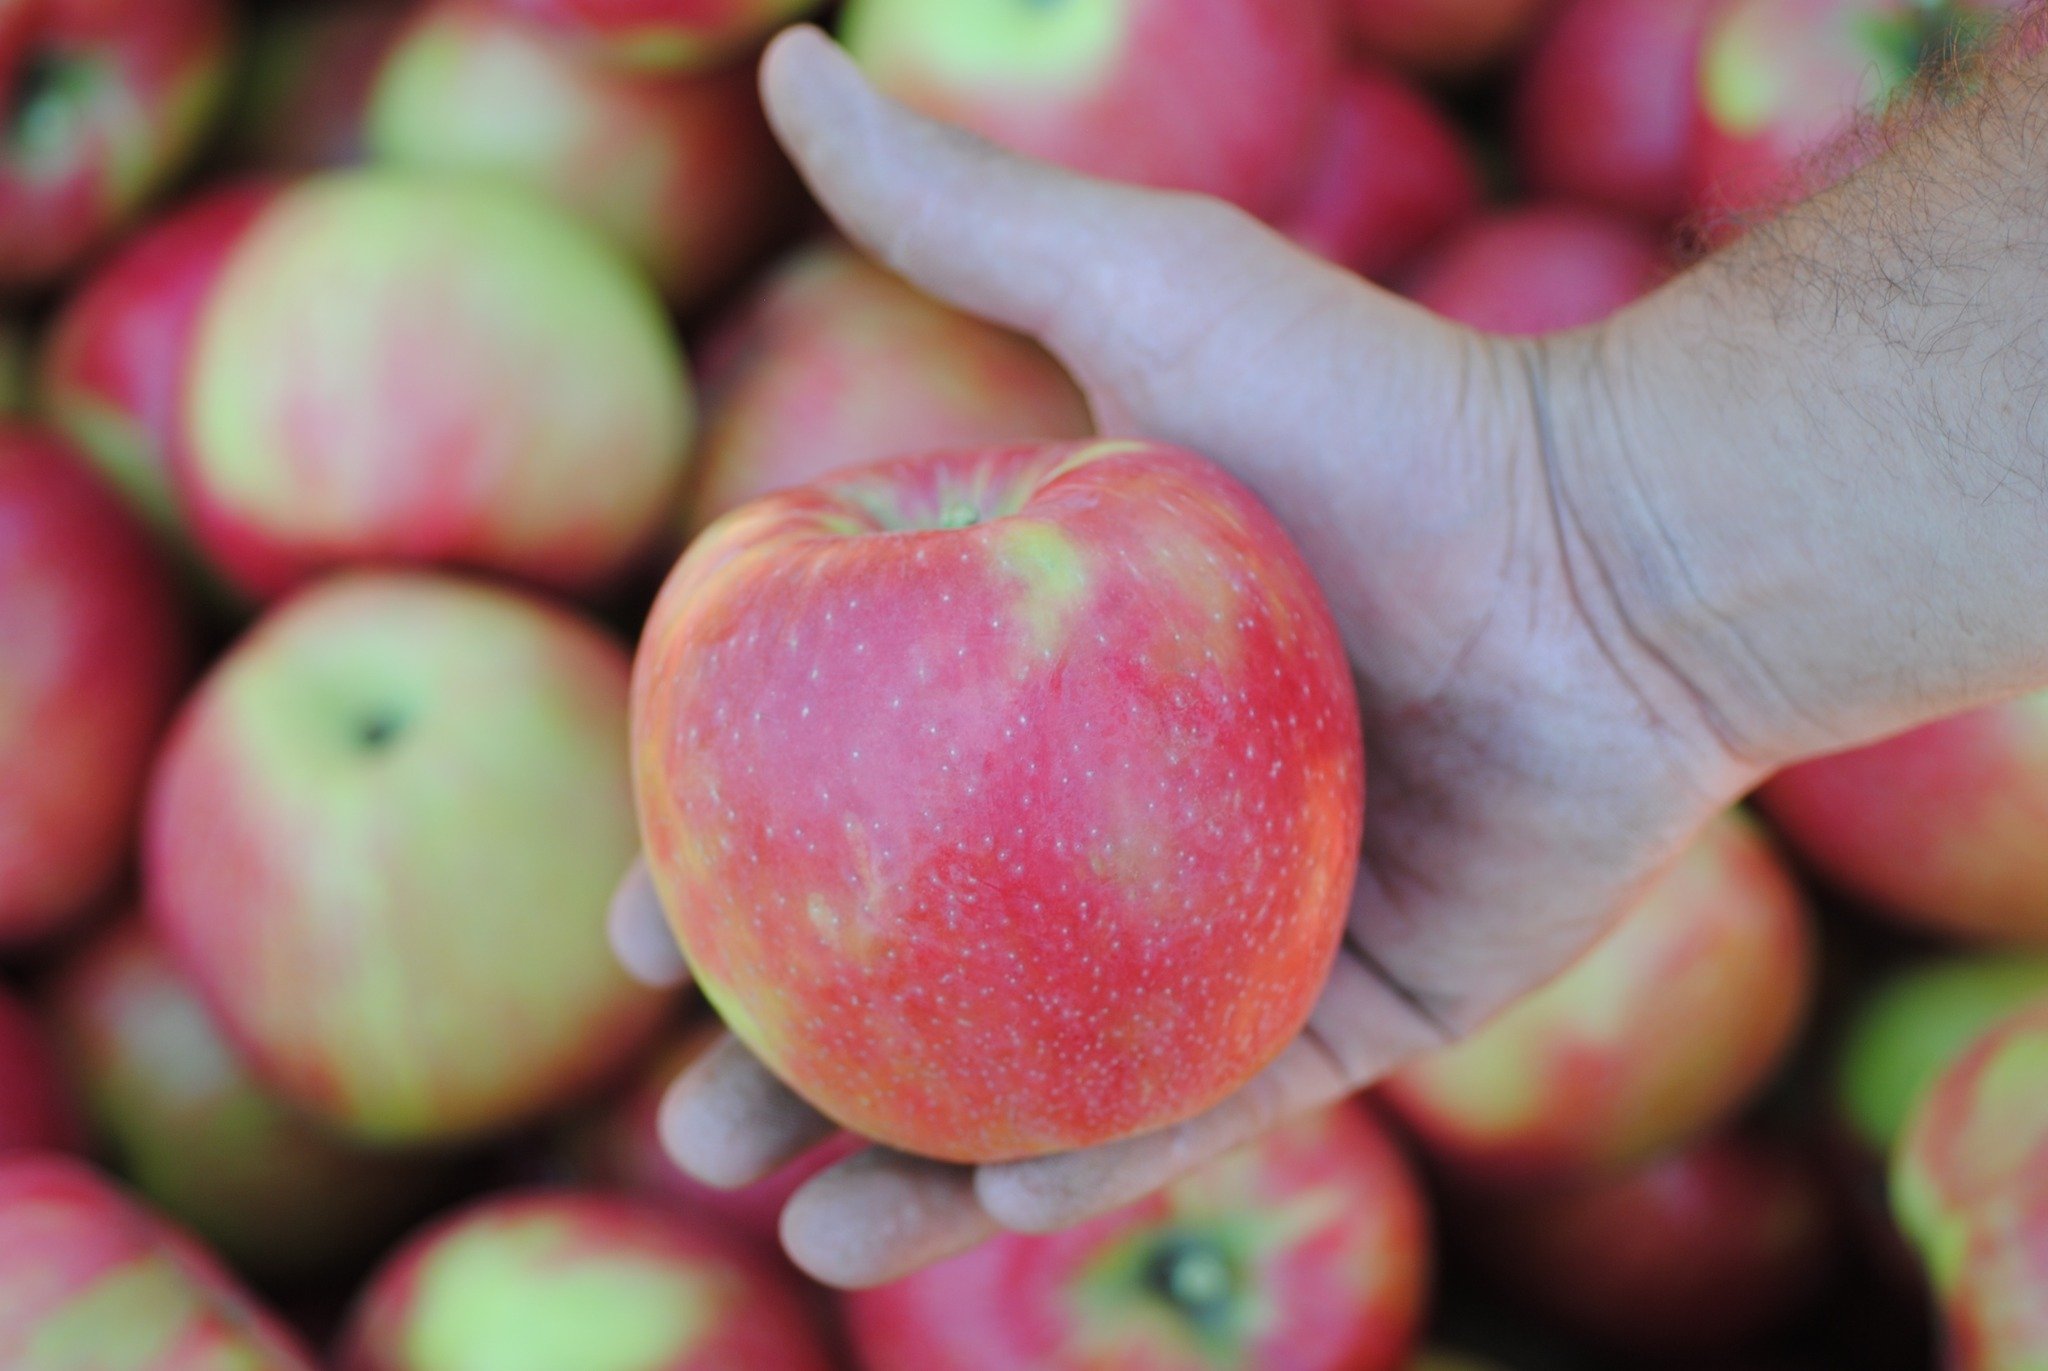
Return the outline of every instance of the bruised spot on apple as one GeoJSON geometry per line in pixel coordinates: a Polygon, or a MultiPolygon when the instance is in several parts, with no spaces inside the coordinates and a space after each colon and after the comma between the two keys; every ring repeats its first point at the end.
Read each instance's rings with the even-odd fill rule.
{"type": "Polygon", "coordinates": [[[980,1162],[1105,1142],[1194,1115],[1246,1082],[1298,1032],[1329,970],[1357,869],[1365,781],[1358,715],[1347,659],[1319,590],[1274,519],[1236,482],[1192,454],[1139,441],[954,453],[867,467],[749,505],[708,530],[679,564],[657,602],[636,661],[633,756],[644,846],[656,885],[701,987],[732,1029],[796,1090],[849,1130],[923,1155],[980,1162]]]}
{"type": "Polygon", "coordinates": [[[1430,1250],[1425,1206],[1405,1162],[1380,1125],[1360,1105],[1347,1104],[1296,1120],[1120,1212],[1051,1236],[1001,1235],[973,1251],[879,1288],[852,1293],[845,1302],[853,1345],[862,1371],[1032,1371],[1051,1366],[1086,1366],[1095,1371],[1202,1371],[1286,1367],[1293,1371],[1393,1371],[1407,1365],[1427,1284],[1430,1250]]]}

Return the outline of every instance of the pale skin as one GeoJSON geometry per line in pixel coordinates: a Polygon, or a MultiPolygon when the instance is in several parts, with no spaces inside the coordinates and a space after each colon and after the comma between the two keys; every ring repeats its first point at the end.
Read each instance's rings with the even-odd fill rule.
{"type": "MultiPolygon", "coordinates": [[[[1216,202],[1097,183],[1012,157],[883,101],[821,34],[798,29],[776,42],[762,76],[773,123],[821,202],[851,238],[930,293],[1043,341],[1084,385],[1102,430],[1182,443],[1224,464],[1264,498],[1301,545],[1329,598],[1360,681],[1370,784],[1364,855],[1343,953],[1303,1036],[1237,1095],[1191,1122],[1080,1153],[965,1169],[871,1148],[808,1182],[782,1220],[789,1255],[821,1281],[850,1288],[881,1283],[1005,1230],[1051,1231],[1125,1204],[1291,1115],[1351,1094],[1417,1054],[1469,1031],[1571,962],[1701,826],[1777,767],[2048,683],[2048,280],[2048,60],[2012,58],[1962,107],[1924,120],[1850,180],[1745,238],[1599,329],[1538,340],[1492,338],[1442,321],[1303,253],[1216,202]]],[[[833,1128],[728,1038],[675,1084],[663,1111],[664,1139],[682,1166],[715,1185],[761,1178],[833,1128]]],[[[613,942],[634,974],[660,984],[686,977],[644,873],[633,873],[612,909],[613,942]]]]}

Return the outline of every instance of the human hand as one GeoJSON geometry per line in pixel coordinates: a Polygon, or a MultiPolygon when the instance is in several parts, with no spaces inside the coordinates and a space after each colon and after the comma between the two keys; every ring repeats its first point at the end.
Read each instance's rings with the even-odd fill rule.
{"type": "MultiPolygon", "coordinates": [[[[1760,774],[1726,717],[1640,632],[1597,530],[1580,518],[1575,490],[1610,478],[1592,347],[1487,337],[1449,324],[1317,261],[1221,203],[1089,181],[1011,157],[883,101],[815,31],[795,31],[772,48],[762,78],[773,124],[818,196],[849,236],[927,292],[1042,340],[1082,383],[1103,431],[1177,442],[1221,462],[1259,493],[1294,536],[1327,594],[1360,682],[1370,789],[1364,853],[1343,951],[1304,1035],[1232,1099],[1184,1124],[1079,1153],[965,1169],[871,1148],[809,1181],[785,1211],[783,1238],[796,1262],[829,1284],[873,1285],[966,1247],[1000,1226],[1030,1232],[1062,1227],[1131,1201],[1290,1115],[1335,1100],[1477,1024],[1569,963],[1689,836],[1760,774]]],[[[729,1038],[678,1081],[663,1112],[664,1136],[681,1165],[712,1184],[744,1185],[790,1160],[833,1129],[729,1038]]],[[[641,976],[662,982],[686,975],[644,871],[622,885],[612,921],[622,959],[641,976]]]]}

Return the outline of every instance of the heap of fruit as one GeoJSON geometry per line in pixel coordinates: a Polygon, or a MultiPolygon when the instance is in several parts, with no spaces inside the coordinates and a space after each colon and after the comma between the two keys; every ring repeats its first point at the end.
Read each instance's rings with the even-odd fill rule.
{"type": "Polygon", "coordinates": [[[820,18],[892,96],[1022,151],[1099,175],[1226,198],[1328,259],[1477,327],[1530,334],[1594,323],[1854,161],[1853,127],[1997,27],[1992,0],[844,0],[0,0],[0,1366],[17,1371],[707,1371],[728,1368],[1369,1371],[1477,1366],[1444,1340],[1518,1366],[1921,1367],[2021,1371],[2048,1366],[2048,954],[2048,827],[2048,696],[1988,710],[1785,773],[1715,825],[1579,964],[1475,1035],[1114,1215],[1054,1236],[1009,1236],[884,1288],[828,1298],[776,1253],[779,1204],[852,1145],[843,1137],[750,1191],[716,1192],[678,1171],[659,1141],[660,1095],[721,1017],[790,1085],[860,1135],[945,1160],[1016,1158],[1118,1138],[1193,1114],[1253,1076],[1301,1026],[1337,948],[1368,786],[1344,649],[1301,558],[1257,499],[1195,454],[1094,438],[1084,397],[1038,346],[944,307],[827,237],[766,128],[751,65],[776,27],[820,18]],[[702,998],[635,985],[606,946],[605,902],[644,843],[702,998]]]}

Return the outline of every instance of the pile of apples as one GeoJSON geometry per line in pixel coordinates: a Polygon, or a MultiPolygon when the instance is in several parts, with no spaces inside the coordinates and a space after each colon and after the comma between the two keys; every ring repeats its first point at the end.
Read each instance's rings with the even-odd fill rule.
{"type": "Polygon", "coordinates": [[[335,0],[331,0],[0,0],[0,1367],[8,1371],[967,1371],[1453,1371],[1665,1366],[1721,1371],[2048,1367],[2048,695],[1987,710],[1783,774],[1714,825],[1581,962],[1476,1034],[1117,1213],[1058,1235],[1010,1235],[878,1290],[826,1292],[777,1249],[783,1201],[856,1145],[844,1133],[768,1182],[726,1193],[684,1175],[662,1147],[662,1096],[717,1027],[700,998],[636,985],[607,947],[606,902],[644,846],[706,998],[789,1084],[861,1134],[952,1161],[1040,1154],[1188,1116],[1252,1075],[1299,1027],[1330,963],[1369,805],[1350,676],[1318,592],[1280,529],[1248,493],[1194,455],[1095,438],[1084,397],[1043,350],[923,296],[830,236],[766,129],[752,65],[780,25],[825,22],[888,94],[1021,151],[1098,175],[1225,198],[1342,267],[1478,327],[1529,334],[1595,322],[1851,167],[1865,118],[1997,29],[1992,0],[335,0]]]}

